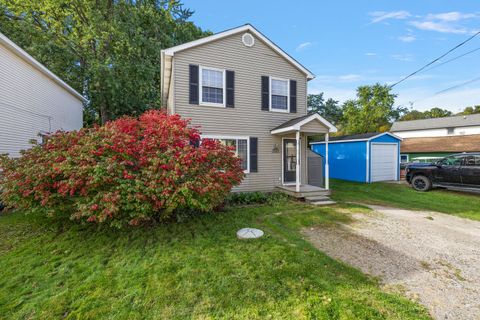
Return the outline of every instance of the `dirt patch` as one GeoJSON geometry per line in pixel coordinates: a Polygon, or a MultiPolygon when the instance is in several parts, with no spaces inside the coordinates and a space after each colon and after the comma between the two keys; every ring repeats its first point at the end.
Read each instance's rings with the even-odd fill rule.
{"type": "Polygon", "coordinates": [[[371,205],[376,214],[354,214],[355,223],[330,227],[320,227],[304,229],[303,233],[318,248],[333,257],[360,269],[365,273],[378,277],[386,288],[393,287],[403,287],[408,297],[417,300],[428,308],[432,316],[437,319],[480,319],[480,222],[469,220],[434,212],[424,212],[405,210],[371,205]]]}

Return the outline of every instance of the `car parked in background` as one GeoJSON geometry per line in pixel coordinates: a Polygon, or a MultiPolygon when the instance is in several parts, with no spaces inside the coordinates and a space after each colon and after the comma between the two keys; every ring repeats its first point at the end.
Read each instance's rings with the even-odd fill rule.
{"type": "Polygon", "coordinates": [[[480,192],[480,153],[462,153],[448,156],[434,163],[419,163],[409,164],[406,169],[406,180],[415,190],[422,191],[427,191],[433,188],[438,187],[459,190],[476,191],[480,192]]]}

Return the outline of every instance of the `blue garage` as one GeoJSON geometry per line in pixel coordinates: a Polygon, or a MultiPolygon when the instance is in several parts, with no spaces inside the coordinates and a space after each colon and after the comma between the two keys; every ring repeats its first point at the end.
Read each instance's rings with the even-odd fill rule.
{"type": "MultiPolygon", "coordinates": [[[[370,182],[399,180],[400,176],[400,148],[401,138],[388,132],[382,133],[370,133],[335,137],[331,137],[328,143],[328,154],[330,174],[330,178],[370,183],[370,182]]],[[[316,142],[311,144],[311,150],[322,156],[325,163],[327,152],[327,146],[326,142],[316,142]]]]}

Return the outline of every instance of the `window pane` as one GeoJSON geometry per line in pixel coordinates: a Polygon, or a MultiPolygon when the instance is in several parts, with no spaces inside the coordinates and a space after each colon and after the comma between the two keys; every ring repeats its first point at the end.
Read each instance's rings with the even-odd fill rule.
{"type": "Polygon", "coordinates": [[[208,87],[218,88],[222,89],[223,87],[223,72],[221,71],[205,69],[202,69],[202,85],[208,87]]]}
{"type": "Polygon", "coordinates": [[[239,158],[242,159],[242,163],[241,165],[243,170],[247,170],[248,168],[248,157],[247,140],[238,140],[237,149],[237,153],[239,158]]]}
{"type": "Polygon", "coordinates": [[[464,166],[480,166],[480,156],[469,156],[465,158],[464,166]]]}
{"type": "Polygon", "coordinates": [[[441,161],[443,165],[456,166],[461,164],[462,163],[463,157],[450,156],[441,161]]]}
{"type": "Polygon", "coordinates": [[[223,103],[223,89],[202,86],[202,102],[223,103]]]}
{"type": "Polygon", "coordinates": [[[272,95],[287,96],[288,94],[288,81],[284,80],[278,80],[272,79],[271,81],[272,91],[272,95]]]}
{"type": "Polygon", "coordinates": [[[282,96],[272,95],[272,109],[276,109],[287,110],[287,98],[286,96],[282,96]]]}

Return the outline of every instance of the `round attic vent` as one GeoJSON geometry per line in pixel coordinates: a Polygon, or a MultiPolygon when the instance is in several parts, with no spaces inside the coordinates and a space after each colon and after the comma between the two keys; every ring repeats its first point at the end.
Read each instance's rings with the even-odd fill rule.
{"type": "Polygon", "coordinates": [[[248,47],[252,47],[254,45],[255,41],[254,37],[249,33],[245,33],[244,35],[243,33],[242,40],[243,44],[248,47]]]}

